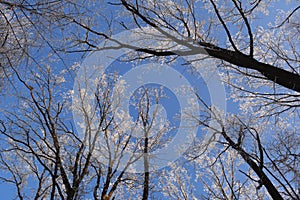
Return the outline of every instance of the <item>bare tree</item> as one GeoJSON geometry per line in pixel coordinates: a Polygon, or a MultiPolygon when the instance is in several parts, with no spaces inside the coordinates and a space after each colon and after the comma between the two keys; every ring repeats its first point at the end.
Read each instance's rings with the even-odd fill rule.
{"type": "Polygon", "coordinates": [[[150,151],[160,145],[160,138],[167,129],[167,124],[160,127],[158,107],[151,111],[150,106],[158,103],[161,95],[158,88],[151,91],[141,89],[135,97],[133,104],[138,111],[136,121],[132,124],[130,116],[121,109],[118,104],[121,100],[124,87],[120,85],[112,89],[117,83],[117,77],[113,74],[102,77],[97,84],[96,91],[92,94],[95,100],[93,105],[87,103],[90,97],[88,93],[89,81],[79,82],[77,88],[80,92],[76,102],[71,103],[72,91],[66,92],[61,91],[69,74],[64,70],[58,74],[49,67],[33,75],[31,80],[25,81],[18,76],[26,92],[18,96],[21,106],[16,110],[4,110],[5,117],[1,122],[1,170],[10,173],[6,175],[1,174],[1,181],[13,184],[16,188],[19,199],[43,198],[78,199],[85,198],[91,195],[95,199],[113,199],[122,196],[129,196],[126,191],[131,190],[130,195],[140,196],[144,199],[148,199],[150,189],[150,171],[148,155],[150,151]],[[77,129],[71,120],[71,109],[75,112],[80,113],[82,117],[77,129]],[[143,160],[144,169],[140,172],[134,173],[134,166],[138,160],[143,160]],[[133,185],[144,188],[142,194],[133,185]]]}
{"type": "MultiPolygon", "coordinates": [[[[199,56],[204,53],[219,64],[222,81],[226,84],[231,100],[239,103],[239,110],[223,119],[221,111],[203,103],[202,97],[198,94],[201,111],[201,116],[190,116],[198,120],[199,126],[214,133],[208,141],[195,139],[194,144],[185,154],[184,158],[194,165],[194,173],[203,175],[201,180],[207,190],[205,197],[225,199],[254,198],[299,199],[299,97],[300,87],[299,64],[299,5],[273,13],[270,9],[282,7],[282,3],[269,1],[250,1],[228,0],[223,1],[205,0],[164,1],[148,0],[131,1],[121,0],[120,1],[95,4],[92,0],[85,4],[74,1],[45,1],[41,2],[13,1],[1,1],[0,34],[1,78],[13,74],[25,90],[16,97],[22,108],[6,110],[1,121],[1,169],[10,172],[11,176],[1,176],[3,181],[12,183],[16,186],[18,198],[45,198],[80,199],[92,193],[94,199],[113,199],[123,195],[129,198],[140,197],[148,200],[155,191],[162,191],[173,198],[202,198],[195,191],[196,186],[188,179],[181,178],[189,172],[176,173],[180,171],[177,167],[170,168],[170,174],[161,171],[161,179],[149,170],[149,152],[163,144],[161,140],[165,129],[156,132],[155,137],[149,136],[157,110],[150,113],[151,91],[141,90],[140,100],[135,103],[139,115],[135,124],[144,135],[140,138],[134,140],[132,126],[128,114],[115,109],[118,101],[112,98],[111,88],[115,80],[111,82],[104,78],[97,84],[97,91],[91,95],[86,93],[88,78],[79,84],[81,91],[75,109],[66,98],[70,94],[63,90],[65,77],[49,67],[44,67],[38,54],[33,56],[32,52],[37,52],[36,47],[40,48],[45,46],[66,66],[63,53],[82,53],[112,49],[131,49],[136,52],[128,61],[154,59],[166,59],[171,62],[181,56],[199,56]],[[140,47],[115,40],[111,35],[120,29],[138,28],[144,35],[162,43],[157,46],[150,46],[146,36],[140,47]],[[18,68],[25,57],[38,67],[30,73],[24,73],[18,68]],[[127,173],[139,158],[143,158],[143,173],[138,174],[127,173]],[[111,13],[99,14],[99,9],[94,5],[104,5],[115,10],[118,15],[114,20],[111,13]],[[71,124],[70,108],[83,115],[81,124],[71,124]],[[98,47],[99,41],[113,41],[117,46],[98,47]],[[27,184],[34,187],[30,194],[26,184],[30,177],[35,177],[33,183],[27,184]],[[124,165],[121,164],[127,150],[133,152],[124,165]],[[215,120],[218,124],[218,128],[210,125],[209,120],[215,120]],[[259,18],[268,16],[269,23],[262,22],[259,18]],[[64,38],[58,41],[53,38],[56,33],[64,38]],[[165,185],[155,185],[159,180],[166,181],[165,185]],[[85,104],[91,99],[96,99],[92,104],[85,104]],[[96,21],[103,19],[101,26],[96,21]],[[199,170],[204,166],[208,168],[203,171],[199,170]],[[74,126],[82,127],[75,130],[74,126]]],[[[120,91],[117,98],[123,97],[120,91]]],[[[159,95],[155,96],[154,101],[159,99],[159,95]]]]}

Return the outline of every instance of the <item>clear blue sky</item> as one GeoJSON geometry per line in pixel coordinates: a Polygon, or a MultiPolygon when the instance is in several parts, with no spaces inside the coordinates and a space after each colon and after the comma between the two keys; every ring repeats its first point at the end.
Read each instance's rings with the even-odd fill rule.
{"type": "MultiPolygon", "coordinates": [[[[259,19],[258,23],[262,25],[262,26],[267,25],[268,22],[273,22],[274,18],[274,14],[276,14],[278,9],[287,9],[292,8],[298,5],[300,1],[296,0],[296,1],[291,0],[290,4],[286,2],[282,0],[282,1],[274,3],[274,7],[269,9],[270,13],[268,18],[264,16],[260,19],[259,19]]],[[[195,77],[188,74],[184,67],[180,67],[180,59],[175,67],[175,68],[180,71],[181,74],[187,79],[192,83],[190,84],[197,86],[202,92],[203,90],[204,97],[209,104],[209,94],[205,85],[206,84],[200,84],[199,86],[198,82],[203,83],[203,81],[199,76],[195,78],[195,77]]],[[[0,199],[12,199],[12,197],[16,195],[14,188],[9,185],[5,182],[4,184],[0,183],[0,199]]],[[[173,109],[178,106],[178,101],[177,103],[175,99],[171,101],[165,102],[162,103],[167,111],[169,110],[168,114],[169,113],[176,113],[173,111],[179,108],[173,109]]],[[[126,65],[120,64],[122,65],[113,65],[117,68],[119,67],[121,74],[125,72],[130,69],[131,65],[126,65]]],[[[231,102],[233,101],[228,101],[229,103],[227,109],[232,112],[237,112],[237,105],[233,103],[231,102]]],[[[11,100],[10,98],[3,98],[0,103],[1,103],[0,107],[7,106],[11,100]]],[[[66,63],[71,66],[74,63],[68,62],[66,63]]],[[[171,91],[165,91],[171,96],[173,95],[169,92],[171,91]]],[[[72,82],[69,86],[73,86],[72,82]]],[[[70,55],[71,58],[75,55],[70,55]]],[[[74,60],[73,58],[69,60],[74,60]]],[[[130,111],[134,112],[134,110],[130,111]]],[[[172,120],[172,118],[168,119],[172,120]]]]}

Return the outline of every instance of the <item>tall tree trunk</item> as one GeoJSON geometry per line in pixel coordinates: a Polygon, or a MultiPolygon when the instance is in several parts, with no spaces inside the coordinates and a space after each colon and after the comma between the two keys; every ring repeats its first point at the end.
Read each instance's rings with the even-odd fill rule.
{"type": "Polygon", "coordinates": [[[149,170],[149,166],[148,149],[148,134],[146,133],[144,148],[144,181],[143,188],[144,186],[143,191],[143,200],[147,200],[149,195],[149,179],[150,175],[149,170]]]}

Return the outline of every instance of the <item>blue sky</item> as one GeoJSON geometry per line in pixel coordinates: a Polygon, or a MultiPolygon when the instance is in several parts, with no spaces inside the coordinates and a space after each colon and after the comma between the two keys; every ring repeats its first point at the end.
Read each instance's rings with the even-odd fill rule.
{"type": "MultiPolygon", "coordinates": [[[[180,60],[173,64],[175,65],[174,68],[180,72],[186,79],[190,81],[191,85],[195,86],[200,90],[203,95],[203,97],[209,104],[210,102],[209,93],[203,81],[200,76],[193,76],[189,74],[185,67],[180,66],[180,60]]],[[[268,17],[262,16],[258,21],[259,25],[266,26],[270,22],[274,21],[274,16],[278,11],[278,9],[287,9],[292,8],[299,4],[299,1],[292,1],[288,3],[285,1],[282,1],[274,3],[274,8],[270,9],[270,13],[268,17]]],[[[176,100],[168,101],[164,100],[161,104],[165,106],[165,109],[168,114],[169,120],[173,120],[171,116],[178,110],[178,103],[176,100]],[[173,108],[176,107],[176,109],[173,108]]],[[[10,186],[6,184],[0,184],[0,195],[1,199],[11,199],[15,194],[15,189],[10,186]]],[[[128,71],[131,67],[131,65],[118,64],[114,63],[112,70],[115,68],[119,70],[121,75],[128,71]]],[[[233,112],[238,112],[238,105],[229,100],[227,107],[228,111],[233,112]]],[[[68,60],[72,62],[67,62],[67,65],[72,65],[74,60],[81,62],[82,60],[78,59],[75,54],[69,54],[68,60]]],[[[10,97],[3,97],[1,102],[1,106],[7,107],[11,101],[10,97]]],[[[170,90],[166,90],[166,93],[173,98],[174,96],[170,90]]],[[[133,116],[134,114],[134,109],[131,109],[133,116]]],[[[74,86],[71,82],[69,86],[74,86]]],[[[57,64],[61,64],[60,62],[57,64]]]]}

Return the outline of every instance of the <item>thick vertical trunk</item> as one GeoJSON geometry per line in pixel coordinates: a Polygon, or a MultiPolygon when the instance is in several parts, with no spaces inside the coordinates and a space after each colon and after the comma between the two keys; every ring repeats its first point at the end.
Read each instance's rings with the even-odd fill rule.
{"type": "Polygon", "coordinates": [[[143,187],[144,185],[143,194],[143,200],[147,200],[148,199],[149,191],[149,175],[150,177],[149,168],[148,147],[148,139],[147,134],[145,138],[144,151],[144,183],[143,187]]]}

